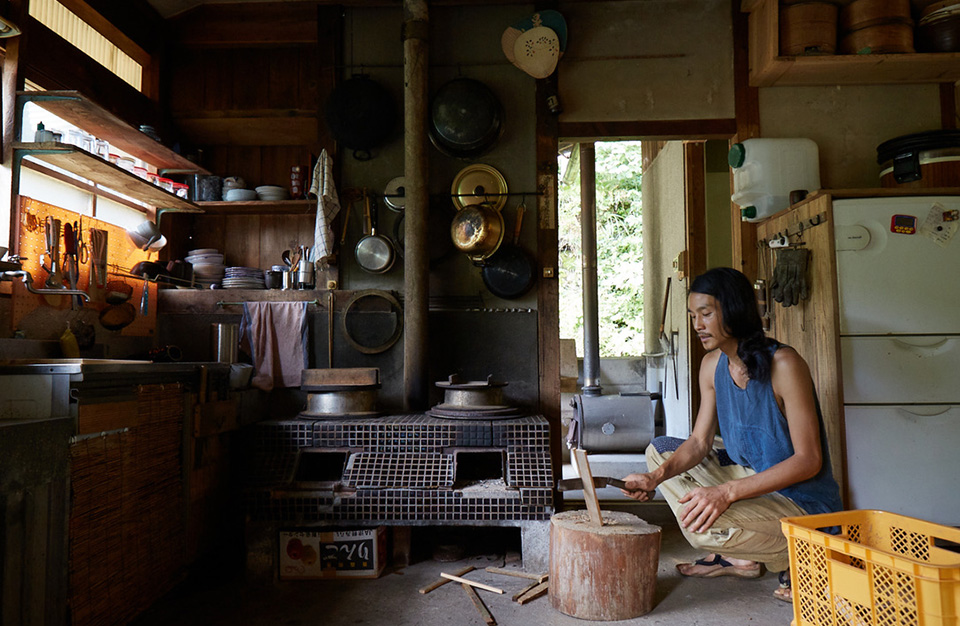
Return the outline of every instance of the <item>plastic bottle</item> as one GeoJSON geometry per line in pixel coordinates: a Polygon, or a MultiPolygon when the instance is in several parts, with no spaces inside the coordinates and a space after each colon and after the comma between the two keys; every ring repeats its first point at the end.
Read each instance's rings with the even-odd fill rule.
{"type": "Polygon", "coordinates": [[[818,147],[814,141],[804,138],[754,138],[732,145],[728,155],[728,162],[733,170],[733,182],[734,192],[730,199],[741,207],[741,219],[750,222],[758,222],[790,206],[789,197],[791,191],[802,189],[811,192],[820,189],[818,147]]]}

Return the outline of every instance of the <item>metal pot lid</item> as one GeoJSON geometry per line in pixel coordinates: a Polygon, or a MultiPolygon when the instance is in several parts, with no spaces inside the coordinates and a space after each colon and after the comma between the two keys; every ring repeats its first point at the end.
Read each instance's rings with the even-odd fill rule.
{"type": "Polygon", "coordinates": [[[462,169],[454,178],[451,188],[452,201],[458,210],[465,208],[465,206],[479,202],[488,202],[498,211],[506,205],[508,188],[505,178],[496,168],[485,164],[472,164],[462,169]]]}
{"type": "Polygon", "coordinates": [[[467,78],[458,78],[447,82],[439,88],[430,105],[430,119],[429,136],[432,143],[444,153],[457,158],[472,158],[480,155],[495,144],[503,132],[502,122],[504,115],[503,107],[499,100],[487,86],[479,81],[467,78]]]}
{"type": "Polygon", "coordinates": [[[434,384],[441,389],[479,389],[504,387],[509,384],[506,382],[493,381],[493,375],[489,375],[486,380],[478,381],[467,381],[457,374],[451,374],[446,381],[438,381],[434,384]]]}
{"type": "Polygon", "coordinates": [[[405,209],[405,178],[401,176],[395,178],[388,182],[383,192],[384,198],[384,202],[389,209],[401,212],[405,209]]]}

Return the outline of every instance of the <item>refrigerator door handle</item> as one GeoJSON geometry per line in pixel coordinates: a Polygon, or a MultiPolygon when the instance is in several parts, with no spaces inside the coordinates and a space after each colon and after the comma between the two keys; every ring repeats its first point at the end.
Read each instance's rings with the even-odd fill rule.
{"type": "Polygon", "coordinates": [[[950,411],[953,407],[950,405],[915,405],[908,407],[902,405],[895,408],[912,421],[917,421],[913,418],[929,418],[941,416],[950,411]]]}
{"type": "Polygon", "coordinates": [[[901,337],[899,338],[891,338],[892,343],[900,349],[904,351],[918,356],[925,357],[934,356],[949,351],[956,340],[951,338],[944,338],[932,344],[926,345],[918,345],[918,344],[901,337]]]}

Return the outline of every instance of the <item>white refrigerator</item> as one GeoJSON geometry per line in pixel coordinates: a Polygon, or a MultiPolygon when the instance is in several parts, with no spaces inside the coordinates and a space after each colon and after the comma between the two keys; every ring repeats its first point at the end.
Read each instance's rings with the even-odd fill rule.
{"type": "Polygon", "coordinates": [[[951,526],[960,525],[960,304],[960,196],[919,196],[892,198],[836,199],[833,204],[837,267],[849,508],[885,510],[951,526]]]}

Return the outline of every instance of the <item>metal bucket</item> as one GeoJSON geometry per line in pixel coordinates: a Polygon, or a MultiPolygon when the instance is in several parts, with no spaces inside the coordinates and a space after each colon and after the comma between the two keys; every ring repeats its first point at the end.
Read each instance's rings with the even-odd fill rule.
{"type": "Polygon", "coordinates": [[[211,325],[211,360],[216,362],[232,364],[238,360],[239,332],[239,325],[234,323],[215,323],[211,325]]]}

